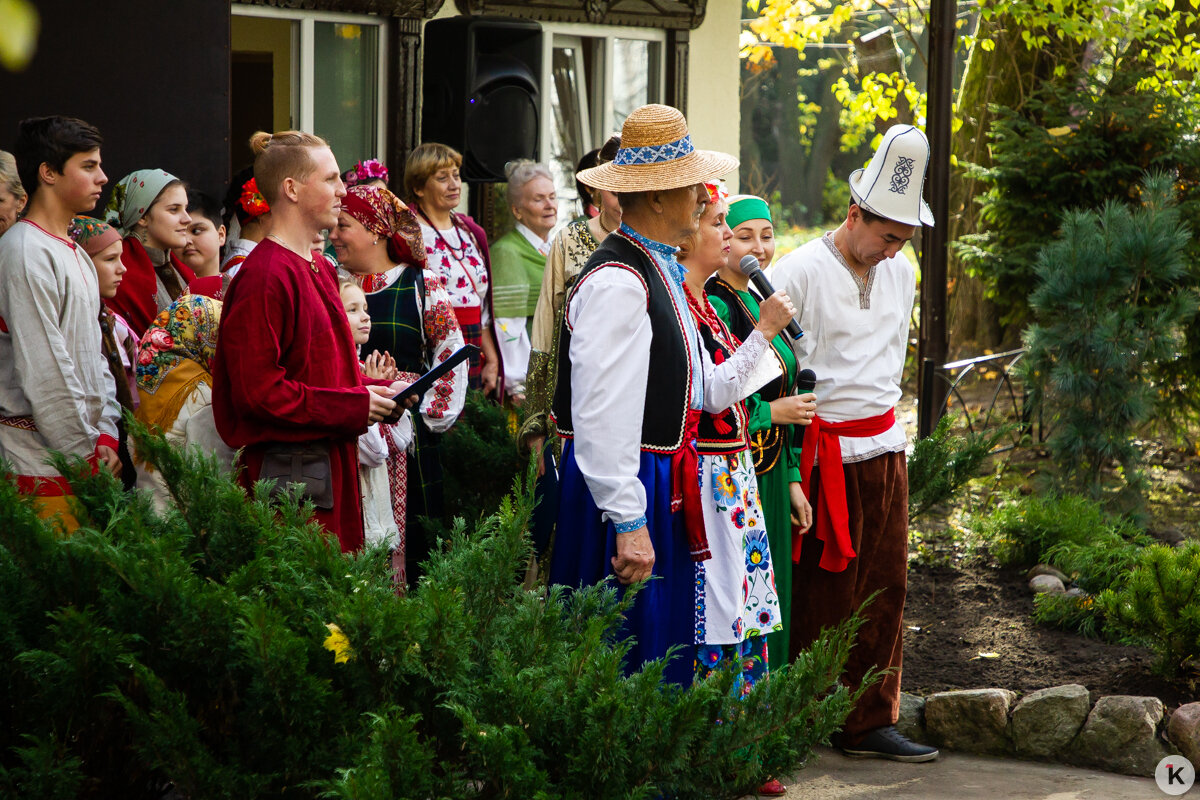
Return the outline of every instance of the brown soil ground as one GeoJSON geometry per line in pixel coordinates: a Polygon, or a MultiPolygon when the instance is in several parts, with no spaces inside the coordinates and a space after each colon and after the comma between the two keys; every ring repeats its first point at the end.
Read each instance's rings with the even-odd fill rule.
{"type": "Polygon", "coordinates": [[[911,563],[905,615],[903,691],[922,695],[952,689],[1005,688],[1023,692],[1072,683],[1082,684],[1090,690],[1094,699],[1107,694],[1156,695],[1170,708],[1194,700],[1183,686],[1171,684],[1151,673],[1152,654],[1144,648],[1114,645],[1038,625],[1032,619],[1033,601],[1023,572],[978,565],[946,566],[911,563]],[[981,653],[996,654],[994,658],[979,657],[981,653]]]}
{"type": "MultiPolygon", "coordinates": [[[[990,458],[980,477],[948,507],[936,509],[912,522],[908,595],[905,611],[903,690],[922,695],[951,689],[1004,688],[1022,692],[1071,683],[1083,684],[1095,697],[1112,694],[1158,695],[1169,708],[1199,699],[1193,687],[1165,680],[1152,673],[1153,654],[1145,648],[1116,645],[1036,624],[1032,619],[1033,601],[1024,570],[997,567],[980,543],[964,541],[962,527],[968,513],[984,513],[1008,492],[1028,494],[1046,490],[1045,474],[1054,469],[1045,446],[1026,445],[990,458]]],[[[1166,445],[1162,436],[1137,443],[1142,448],[1149,485],[1142,519],[1150,534],[1166,542],[1200,537],[1200,446],[1194,436],[1188,441],[1166,445]]],[[[984,380],[951,403],[952,411],[979,414],[989,403],[996,383],[984,380]]],[[[907,394],[898,411],[915,439],[915,413],[907,394]]],[[[997,409],[1000,420],[1011,414],[1011,408],[997,409]]]]}

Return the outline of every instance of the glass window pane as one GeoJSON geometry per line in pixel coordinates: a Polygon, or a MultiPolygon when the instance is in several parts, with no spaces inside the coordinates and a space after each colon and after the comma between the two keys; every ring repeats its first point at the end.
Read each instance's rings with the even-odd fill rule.
{"type": "Polygon", "coordinates": [[[293,42],[298,36],[298,22],[294,20],[237,16],[231,18],[231,138],[230,143],[231,163],[235,171],[254,161],[247,142],[254,132],[284,130],[296,127],[297,120],[293,113],[294,81],[296,77],[293,42]]]}
{"type": "Polygon", "coordinates": [[[379,26],[324,22],[316,22],[314,26],[314,132],[329,141],[340,167],[345,170],[361,159],[380,157],[376,140],[379,96],[379,26]]]}
{"type": "Polygon", "coordinates": [[[579,73],[577,48],[573,46],[555,46],[552,52],[552,80],[553,104],[550,168],[554,177],[559,203],[559,220],[568,220],[578,213],[576,204],[577,196],[574,177],[575,167],[585,151],[583,144],[583,123],[579,97],[586,96],[586,86],[580,86],[585,77],[579,73]]]}
{"type": "Polygon", "coordinates": [[[647,103],[661,102],[659,87],[661,83],[660,46],[658,42],[619,38],[614,40],[613,93],[614,127],[619,130],[626,117],[636,108],[647,103]]]}

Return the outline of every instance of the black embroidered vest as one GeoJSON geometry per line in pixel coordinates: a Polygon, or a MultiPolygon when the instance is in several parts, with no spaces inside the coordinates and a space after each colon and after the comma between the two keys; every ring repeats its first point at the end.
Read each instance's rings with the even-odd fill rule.
{"type": "MultiPolygon", "coordinates": [[[[705,285],[708,296],[721,300],[730,311],[729,331],[741,341],[748,337],[753,331],[758,322],[757,316],[743,301],[735,289],[715,274],[705,285]]],[[[783,426],[773,425],[767,428],[750,434],[749,440],[757,475],[769,473],[782,460],[783,448],[788,440],[783,426]]],[[[784,368],[784,374],[767,384],[756,392],[761,401],[768,403],[784,396],[790,388],[784,384],[787,376],[784,368]]],[[[767,357],[779,358],[772,346],[767,357]]]]}
{"type": "MultiPolygon", "coordinates": [[[[660,272],[646,248],[618,230],[609,235],[593,254],[564,299],[564,308],[568,308],[575,294],[598,269],[606,268],[626,269],[638,276],[646,286],[648,295],[647,312],[650,319],[652,335],[646,397],[642,421],[641,450],[650,452],[673,453],[682,448],[689,401],[691,358],[684,334],[683,321],[660,272]]],[[[572,367],[570,356],[572,333],[564,312],[564,321],[559,330],[557,380],[551,415],[560,437],[573,438],[571,383],[572,367]]]]}
{"type": "Polygon", "coordinates": [[[425,305],[423,273],[419,267],[406,266],[392,284],[382,290],[366,295],[367,310],[371,317],[372,325],[368,340],[361,350],[364,357],[374,351],[390,353],[401,371],[422,374],[430,368],[425,339],[422,312],[425,305]]]}

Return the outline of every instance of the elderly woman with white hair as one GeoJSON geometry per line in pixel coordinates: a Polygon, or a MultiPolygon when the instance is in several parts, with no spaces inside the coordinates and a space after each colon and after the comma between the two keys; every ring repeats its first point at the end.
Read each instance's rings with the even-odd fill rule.
{"type": "Polygon", "coordinates": [[[492,246],[493,301],[496,318],[496,330],[504,366],[506,391],[515,406],[523,403],[531,346],[530,342],[532,318],[536,308],[550,246],[549,236],[557,221],[557,196],[551,174],[545,165],[529,161],[518,161],[507,164],[508,200],[516,226],[492,246]]]}

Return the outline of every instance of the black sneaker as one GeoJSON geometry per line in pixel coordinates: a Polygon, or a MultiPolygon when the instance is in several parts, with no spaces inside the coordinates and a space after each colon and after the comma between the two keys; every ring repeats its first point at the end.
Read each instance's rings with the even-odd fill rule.
{"type": "Polygon", "coordinates": [[[858,743],[852,746],[841,744],[840,749],[847,756],[857,758],[878,758],[911,763],[931,761],[937,759],[939,752],[936,748],[916,743],[904,736],[893,726],[886,726],[872,730],[858,743]]]}

